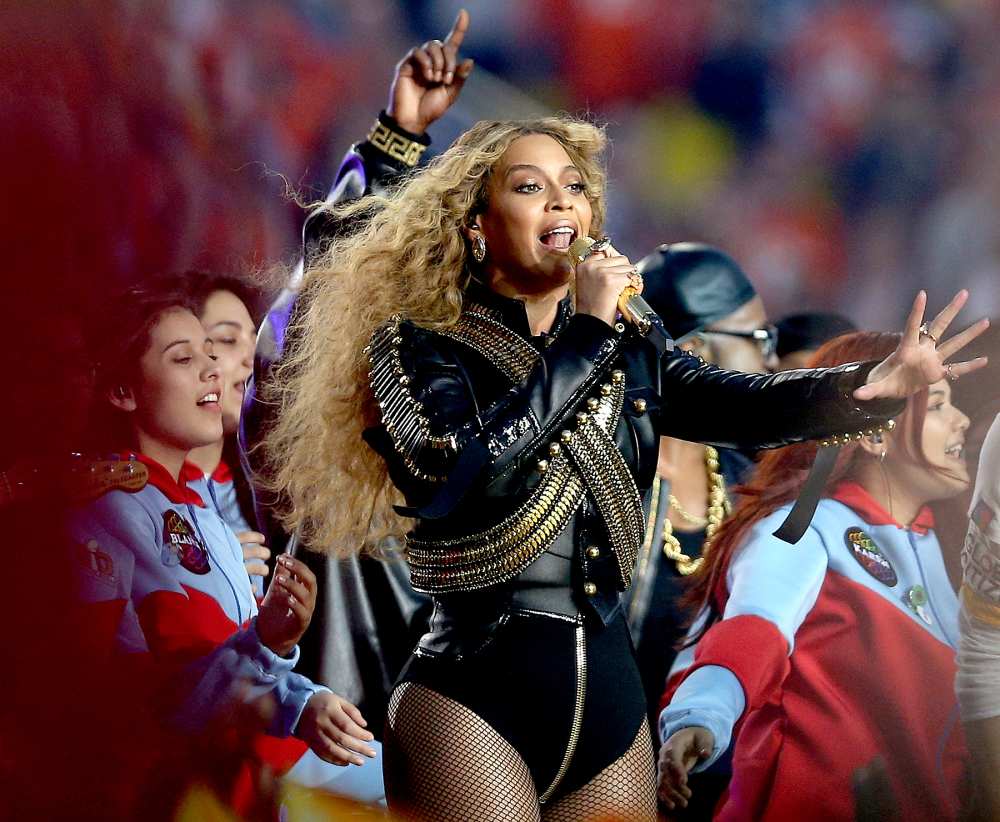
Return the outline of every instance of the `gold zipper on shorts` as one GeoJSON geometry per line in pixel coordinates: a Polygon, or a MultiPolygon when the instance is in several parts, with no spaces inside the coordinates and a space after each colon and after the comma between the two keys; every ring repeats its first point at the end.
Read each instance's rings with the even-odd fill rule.
{"type": "Polygon", "coordinates": [[[586,690],[587,677],[586,641],[582,615],[578,615],[575,636],[576,666],[576,696],[572,723],[565,753],[561,764],[551,784],[539,798],[539,803],[544,804],[550,798],[565,776],[573,759],[581,731],[586,690]]]}

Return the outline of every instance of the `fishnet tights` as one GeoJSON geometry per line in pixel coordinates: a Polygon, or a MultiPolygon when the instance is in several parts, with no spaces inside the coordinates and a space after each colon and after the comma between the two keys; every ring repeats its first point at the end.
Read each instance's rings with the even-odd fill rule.
{"type": "Polygon", "coordinates": [[[638,734],[628,750],[585,785],[544,807],[541,822],[653,822],[656,818],[656,785],[652,743],[647,722],[642,722],[638,734]]]}
{"type": "Polygon", "coordinates": [[[384,774],[387,799],[391,810],[405,818],[425,822],[539,822],[539,807],[534,784],[526,764],[513,747],[478,715],[456,702],[420,685],[407,682],[397,688],[390,699],[384,743],[384,774]]]}
{"type": "Polygon", "coordinates": [[[603,822],[651,822],[656,819],[655,776],[651,739],[645,722],[625,754],[580,788],[547,805],[540,814],[536,790],[528,768],[516,750],[478,715],[456,702],[416,683],[404,683],[395,690],[390,700],[384,745],[384,774],[387,799],[393,812],[407,819],[434,822],[574,822],[599,819],[603,822]]]}

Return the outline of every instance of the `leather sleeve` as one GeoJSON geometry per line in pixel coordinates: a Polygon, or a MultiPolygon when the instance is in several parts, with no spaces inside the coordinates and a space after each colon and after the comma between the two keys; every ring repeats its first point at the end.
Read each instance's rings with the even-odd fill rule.
{"type": "Polygon", "coordinates": [[[904,410],[905,400],[857,401],[851,393],[863,384],[875,362],[847,364],[831,368],[794,370],[767,375],[724,370],[683,352],[676,352],[661,364],[661,388],[663,399],[658,422],[659,431],[664,435],[731,448],[773,448],[808,439],[848,434],[878,426],[904,410]]]}
{"type": "Polygon", "coordinates": [[[532,453],[562,428],[607,369],[602,368],[617,352],[618,334],[598,318],[578,314],[570,319],[564,331],[541,355],[525,382],[507,391],[486,407],[480,407],[451,340],[403,322],[399,327],[398,362],[384,369],[396,379],[391,391],[380,395],[377,369],[373,369],[373,387],[382,407],[382,425],[366,434],[366,439],[389,463],[395,480],[402,465],[415,479],[441,478],[451,474],[466,451],[470,452],[460,468],[466,480],[486,484],[515,466],[519,456],[532,453]]]}
{"type": "MultiPolygon", "coordinates": [[[[332,208],[373,193],[382,193],[400,182],[411,169],[408,165],[390,156],[367,140],[353,145],[344,156],[333,185],[323,205],[313,211],[307,218],[303,228],[303,254],[307,263],[328,241],[351,231],[353,226],[345,224],[334,215],[332,208]]],[[[427,135],[416,135],[404,129],[383,111],[378,118],[396,132],[416,142],[429,146],[430,140],[427,135]]]]}

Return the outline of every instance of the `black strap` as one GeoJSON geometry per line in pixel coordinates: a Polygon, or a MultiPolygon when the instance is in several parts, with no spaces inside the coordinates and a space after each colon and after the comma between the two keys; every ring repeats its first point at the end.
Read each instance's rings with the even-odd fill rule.
{"type": "Polygon", "coordinates": [[[459,457],[444,483],[438,490],[434,498],[426,505],[420,508],[394,506],[394,510],[403,517],[418,517],[422,519],[439,519],[450,513],[470,488],[483,469],[492,459],[491,453],[479,440],[473,439],[465,445],[459,457]]]}
{"type": "Polygon", "coordinates": [[[773,535],[778,538],[793,545],[799,541],[809,526],[840,452],[840,446],[830,446],[820,448],[805,483],[788,515],[773,535]]]}

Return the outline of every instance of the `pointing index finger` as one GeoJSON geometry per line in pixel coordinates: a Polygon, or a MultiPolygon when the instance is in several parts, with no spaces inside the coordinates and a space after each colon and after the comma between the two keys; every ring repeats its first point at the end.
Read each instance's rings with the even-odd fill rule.
{"type": "Polygon", "coordinates": [[[457,50],[461,45],[463,41],[469,25],[469,14],[465,9],[461,9],[458,14],[451,30],[445,40],[445,46],[451,46],[457,50]]]}

